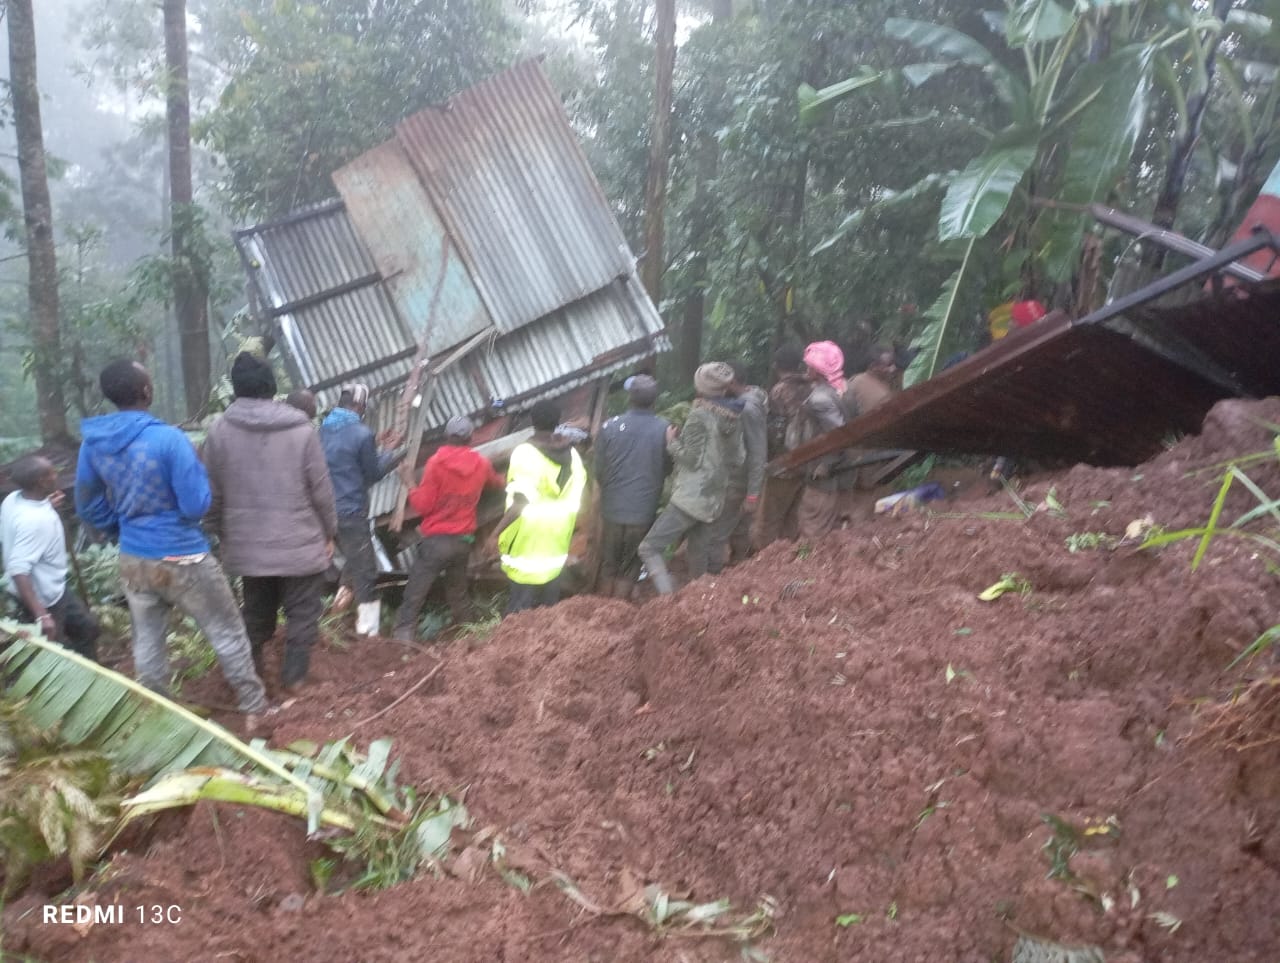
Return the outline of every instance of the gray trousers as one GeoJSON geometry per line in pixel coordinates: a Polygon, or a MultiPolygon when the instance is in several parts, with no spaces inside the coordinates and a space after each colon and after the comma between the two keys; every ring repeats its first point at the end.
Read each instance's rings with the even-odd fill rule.
{"type": "Polygon", "coordinates": [[[638,548],[638,555],[657,586],[671,578],[664,558],[666,551],[678,545],[683,538],[686,542],[686,556],[689,578],[694,580],[708,572],[708,553],[711,525],[700,521],[674,505],[668,504],[658,517],[638,548]]]}
{"type": "Polygon", "coordinates": [[[141,558],[121,553],[120,573],[132,619],[135,672],[139,680],[152,690],[167,696],[170,674],[166,635],[169,613],[175,607],[192,617],[214,651],[225,679],[236,694],[240,710],[248,714],[263,710],[267,703],[263,684],[254,668],[250,645],[241,614],[221,567],[212,555],[205,555],[200,561],[187,564],[141,558]]]}
{"type": "Polygon", "coordinates": [[[746,495],[746,488],[731,488],[726,495],[725,505],[719,517],[711,523],[708,538],[708,571],[713,574],[719,574],[727,564],[744,560],[750,553],[752,515],[743,512],[742,508],[746,495]]]}
{"type": "Polygon", "coordinates": [[[397,615],[394,632],[396,639],[411,640],[416,636],[418,619],[436,578],[443,572],[445,595],[454,623],[465,621],[467,604],[466,587],[467,566],[473,541],[461,535],[435,535],[425,537],[415,548],[415,556],[397,615]]]}
{"type": "Polygon", "coordinates": [[[342,583],[351,589],[358,604],[376,601],[377,563],[368,519],[362,516],[340,517],[336,541],[343,558],[342,583]]]}

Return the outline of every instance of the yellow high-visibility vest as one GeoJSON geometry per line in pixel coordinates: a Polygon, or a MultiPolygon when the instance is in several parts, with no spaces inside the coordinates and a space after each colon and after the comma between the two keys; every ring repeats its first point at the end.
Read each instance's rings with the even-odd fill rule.
{"type": "Polygon", "coordinates": [[[586,472],[577,450],[571,449],[570,475],[562,489],[557,483],[562,467],[549,459],[531,443],[524,443],[513,449],[508,469],[507,506],[511,506],[515,495],[522,495],[528,500],[520,515],[499,537],[502,570],[511,580],[520,584],[541,585],[550,582],[560,574],[568,558],[570,545],[586,483],[586,472]]]}

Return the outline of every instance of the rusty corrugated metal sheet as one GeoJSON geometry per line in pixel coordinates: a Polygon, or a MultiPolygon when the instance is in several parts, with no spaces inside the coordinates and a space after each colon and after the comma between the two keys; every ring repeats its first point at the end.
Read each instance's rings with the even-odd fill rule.
{"type": "Polygon", "coordinates": [[[1280,335],[1280,285],[1257,288],[1243,301],[1239,289],[1172,308],[1140,307],[1142,338],[1087,318],[1075,323],[1059,311],[1030,327],[1017,331],[933,378],[899,394],[871,412],[779,459],[779,465],[796,465],[841,448],[907,448],[932,451],[1015,456],[1106,465],[1134,465],[1158,452],[1165,440],[1177,433],[1195,433],[1212,404],[1241,393],[1213,371],[1186,364],[1187,350],[1212,357],[1219,366],[1249,376],[1254,395],[1280,393],[1280,335]],[[1163,346],[1154,340],[1176,332],[1179,340],[1163,346]]]}
{"type": "Polygon", "coordinates": [[[377,268],[350,221],[340,200],[306,209],[281,220],[236,232],[235,240],[249,278],[257,293],[257,300],[276,328],[295,382],[312,387],[338,381],[349,372],[358,371],[374,387],[406,374],[409,366],[403,355],[412,353],[415,344],[379,278],[377,268]]]}
{"type": "Polygon", "coordinates": [[[507,333],[595,292],[615,278],[633,273],[634,260],[571,128],[558,97],[537,62],[531,60],[459,94],[448,103],[419,112],[398,125],[396,134],[470,269],[473,281],[499,330],[507,333]]]}
{"type": "MultiPolygon", "coordinates": [[[[1249,296],[1225,295],[1171,308],[1140,308],[1131,313],[1132,318],[1148,335],[1172,340],[1203,356],[1211,364],[1217,366],[1240,394],[1261,397],[1280,391],[1280,287],[1268,286],[1249,296]]],[[[1242,292],[1242,288],[1231,288],[1235,292],[1242,292]]]]}
{"type": "Polygon", "coordinates": [[[448,237],[444,225],[398,141],[392,140],[372,149],[332,175],[343,198],[350,218],[373,258],[397,308],[417,342],[429,326],[428,350],[433,355],[462,343],[493,326],[457,246],[448,237]]]}

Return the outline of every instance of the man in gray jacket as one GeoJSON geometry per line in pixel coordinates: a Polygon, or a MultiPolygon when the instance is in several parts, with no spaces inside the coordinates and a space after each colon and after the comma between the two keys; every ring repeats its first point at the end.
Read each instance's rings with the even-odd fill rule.
{"type": "Polygon", "coordinates": [[[270,365],[244,352],[232,364],[231,379],[235,400],[210,428],[202,451],[212,489],[212,504],[207,518],[210,530],[220,538],[223,564],[228,571],[243,577],[243,615],[258,672],[262,674],[263,646],[275,632],[279,609],[283,607],[286,625],[281,684],[286,691],[296,690],[305,680],[322,610],[323,575],[329,565],[338,528],[333,491],[319,438],[304,412],[273,399],[277,387],[270,365]]]}

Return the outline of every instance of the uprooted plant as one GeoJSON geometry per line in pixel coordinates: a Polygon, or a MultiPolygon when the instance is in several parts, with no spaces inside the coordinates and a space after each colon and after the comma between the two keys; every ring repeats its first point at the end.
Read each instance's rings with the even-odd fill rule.
{"type": "Polygon", "coordinates": [[[103,835],[119,818],[120,793],[125,781],[112,768],[109,758],[98,751],[68,748],[27,716],[20,701],[0,696],[0,854],[4,867],[3,896],[10,895],[23,885],[31,868],[66,855],[77,882],[99,854],[103,835]]]}
{"type": "Polygon", "coordinates": [[[142,816],[207,800],[252,805],[304,818],[310,834],[362,867],[356,885],[381,886],[405,879],[444,852],[453,823],[465,820],[465,810],[446,797],[425,797],[396,783],[397,766],[390,763],[390,741],[376,740],[364,756],[342,742],[320,748],[303,744],[275,751],[260,741],[246,745],[222,728],[127,678],[38,637],[20,636],[14,624],[0,621],[0,641],[9,643],[0,656],[7,684],[4,693],[23,728],[8,728],[11,743],[37,749],[11,750],[6,757],[30,761],[14,779],[37,786],[43,772],[49,793],[14,796],[13,810],[34,817],[40,840],[14,829],[13,847],[21,846],[27,864],[68,851],[78,872],[100,854],[125,825],[142,816]],[[59,830],[55,818],[66,815],[66,830],[59,830]],[[141,790],[117,799],[127,786],[141,790]]]}

